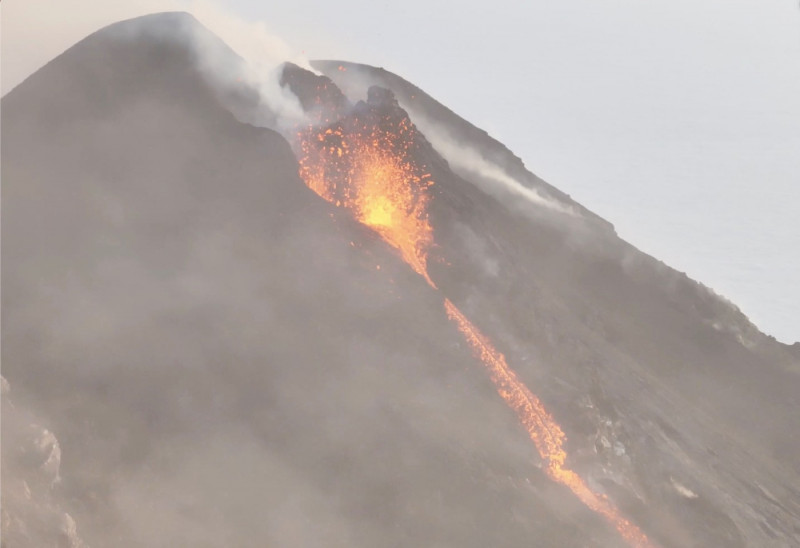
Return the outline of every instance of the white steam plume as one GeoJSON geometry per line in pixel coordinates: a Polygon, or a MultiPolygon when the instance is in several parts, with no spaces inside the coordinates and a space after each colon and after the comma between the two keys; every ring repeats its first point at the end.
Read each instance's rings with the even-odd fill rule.
{"type": "Polygon", "coordinates": [[[261,21],[246,21],[208,0],[194,0],[186,4],[186,8],[201,23],[224,42],[244,60],[244,66],[236,70],[227,65],[227,60],[218,49],[207,45],[203,40],[195,40],[206,73],[218,78],[234,78],[242,81],[258,92],[260,103],[276,116],[279,130],[289,130],[304,120],[305,115],[299,101],[291,92],[280,85],[280,70],[283,63],[289,61],[309,70],[313,70],[304,56],[296,53],[284,40],[269,32],[265,23],[261,21]]]}
{"type": "Polygon", "coordinates": [[[522,184],[506,172],[503,168],[488,160],[476,149],[467,144],[461,143],[445,129],[440,127],[409,109],[413,122],[422,132],[432,145],[448,162],[452,169],[472,182],[484,191],[507,203],[510,199],[515,201],[514,206],[518,198],[522,198],[531,203],[548,209],[573,216],[577,214],[573,208],[522,184]]]}

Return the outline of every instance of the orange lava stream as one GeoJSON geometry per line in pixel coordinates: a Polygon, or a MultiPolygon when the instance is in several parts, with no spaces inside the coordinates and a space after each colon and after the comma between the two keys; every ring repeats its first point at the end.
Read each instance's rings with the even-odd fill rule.
{"type": "Polygon", "coordinates": [[[563,447],[565,435],[559,426],[546,410],[540,400],[533,394],[508,365],[503,354],[496,350],[487,337],[478,330],[449,299],[445,298],[444,305],[449,318],[455,323],[470,345],[476,357],[481,360],[488,370],[492,381],[501,397],[515,413],[519,421],[525,428],[544,462],[547,475],[552,479],[566,486],[589,508],[605,517],[631,546],[644,548],[651,545],[646,536],[638,527],[622,517],[617,509],[609,499],[603,495],[593,492],[573,470],[565,467],[567,455],[563,447]]]}
{"type": "MultiPolygon", "coordinates": [[[[337,206],[349,209],[358,220],[375,231],[390,245],[398,250],[404,260],[434,288],[437,288],[427,273],[427,253],[433,242],[433,232],[428,217],[430,175],[414,163],[410,151],[414,145],[415,130],[407,117],[395,122],[388,116],[373,124],[356,121],[347,126],[337,125],[321,131],[311,128],[298,134],[300,154],[300,175],[309,187],[323,198],[337,206]]],[[[566,486],[588,507],[605,518],[633,548],[653,546],[638,527],[622,517],[615,505],[605,496],[592,491],[580,476],[566,466],[565,434],[537,397],[533,394],[508,365],[504,357],[449,299],[445,298],[444,305],[447,314],[468,342],[475,356],[484,364],[500,396],[513,411],[533,442],[545,465],[544,469],[550,478],[566,486]]]]}

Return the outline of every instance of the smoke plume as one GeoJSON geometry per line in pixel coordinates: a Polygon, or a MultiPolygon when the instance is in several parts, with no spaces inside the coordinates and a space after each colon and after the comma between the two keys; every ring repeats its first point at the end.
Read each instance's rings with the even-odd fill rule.
{"type": "Polygon", "coordinates": [[[239,66],[231,67],[230,60],[218,46],[217,40],[211,43],[206,36],[195,33],[193,41],[199,55],[200,67],[209,78],[229,79],[220,83],[229,85],[234,81],[245,85],[257,92],[260,106],[266,109],[275,119],[274,123],[268,122],[269,118],[260,117],[248,121],[261,125],[278,125],[274,129],[285,131],[291,129],[304,119],[303,109],[294,94],[280,85],[280,71],[283,63],[289,61],[308,70],[313,70],[304,56],[297,53],[281,38],[271,33],[263,21],[246,21],[223,9],[216,3],[205,0],[195,0],[187,4],[187,9],[203,25],[232,49],[244,62],[239,66]]]}
{"type": "Polygon", "coordinates": [[[448,162],[453,170],[505,204],[511,207],[519,207],[519,197],[527,202],[554,211],[571,215],[576,215],[575,211],[568,206],[542,194],[538,190],[525,186],[506,172],[503,168],[488,160],[476,149],[467,144],[460,142],[445,129],[410,109],[409,113],[416,126],[420,129],[433,146],[448,162]]]}

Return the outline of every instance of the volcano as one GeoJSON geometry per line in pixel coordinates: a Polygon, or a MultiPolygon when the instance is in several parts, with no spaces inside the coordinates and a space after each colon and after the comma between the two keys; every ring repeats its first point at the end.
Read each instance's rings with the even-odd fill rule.
{"type": "Polygon", "coordinates": [[[613,226],[534,174],[505,146],[399,76],[380,68],[342,61],[314,61],[308,68],[286,63],[277,78],[304,117],[290,129],[248,83],[224,77],[215,67],[237,67],[242,59],[187,13],[163,13],[121,22],[91,34],[2,98],[2,333],[3,353],[2,546],[662,546],[800,546],[800,351],[761,333],[732,303],[618,238],[613,226]]]}

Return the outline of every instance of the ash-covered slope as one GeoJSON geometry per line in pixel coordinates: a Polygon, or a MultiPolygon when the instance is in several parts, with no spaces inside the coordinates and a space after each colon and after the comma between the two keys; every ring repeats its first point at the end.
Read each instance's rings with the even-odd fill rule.
{"type": "MultiPolygon", "coordinates": [[[[434,181],[430,211],[439,258],[428,265],[435,284],[496,341],[525,381],[548,403],[565,428],[577,467],[617,499],[660,544],[671,546],[786,546],[797,542],[800,443],[793,426],[800,417],[798,362],[791,349],[760,333],[735,307],[706,288],[626,244],[610,231],[600,229],[593,215],[554,214],[548,206],[532,203],[523,208],[509,208],[503,198],[465,173],[453,174],[446,152],[436,150],[436,138],[415,153],[419,162],[429,167],[434,181]]],[[[420,128],[459,128],[465,123],[408,83],[382,70],[344,63],[313,63],[344,89],[357,94],[369,84],[389,85],[397,97],[407,97],[412,122],[419,116],[416,101],[427,105],[420,128]]],[[[483,160],[497,161],[498,144],[476,131],[467,131],[462,140],[469,153],[485,153],[483,160]]],[[[403,117],[406,113],[390,94],[381,107],[388,117],[403,117]]],[[[498,165],[509,174],[517,174],[510,161],[498,165]]],[[[525,185],[534,178],[530,173],[520,181],[525,185]]]]}
{"type": "MultiPolygon", "coordinates": [[[[427,265],[437,293],[373,232],[306,188],[289,142],[272,130],[241,124],[224,106],[254,103],[246,91],[219,87],[190,44],[206,32],[187,14],[162,14],[113,25],[77,44],[2,99],[3,376],[10,381],[15,399],[61,442],[60,482],[49,487],[38,513],[26,503],[10,509],[35,546],[62,529],[24,522],[24,516],[44,515],[53,502],[78,525],[74,536],[94,546],[624,546],[615,530],[542,472],[531,444],[442,308],[444,294],[487,333],[567,432],[570,465],[662,546],[788,546],[799,541],[797,357],[753,328],[733,306],[617,239],[606,223],[518,167],[501,146],[433,102],[425,128],[456,133],[514,179],[569,207],[570,214],[537,202],[509,208],[505,194],[492,192],[491,179],[449,161],[434,136],[421,135],[413,160],[429,167],[434,181],[429,210],[435,241],[427,265]]],[[[337,73],[326,80],[293,66],[282,81],[325,128],[357,114],[369,119],[405,120],[402,79],[381,82],[399,97],[376,87],[370,97],[350,91],[337,73]]],[[[26,500],[24,486],[4,467],[3,502],[26,500]]],[[[19,414],[3,414],[3,430],[21,429],[19,414]]],[[[15,456],[3,443],[3,462],[15,456]]]]}
{"type": "MultiPolygon", "coordinates": [[[[15,468],[3,468],[3,538],[28,547],[82,540],[92,546],[519,546],[536,539],[551,546],[620,546],[616,533],[531,464],[529,445],[441,308],[441,300],[380,239],[304,187],[288,143],[276,132],[239,123],[221,104],[219,93],[199,70],[185,30],[203,32],[189,15],[169,14],[133,20],[104,29],[71,48],[2,99],[3,372],[25,414],[2,413],[4,442],[32,416],[60,442],[60,478],[40,497],[36,485],[30,498],[15,468]],[[42,522],[54,500],[58,516],[70,515],[77,527],[65,538],[61,522],[42,522]]],[[[3,463],[16,461],[16,444],[3,444],[3,463]]]]}

